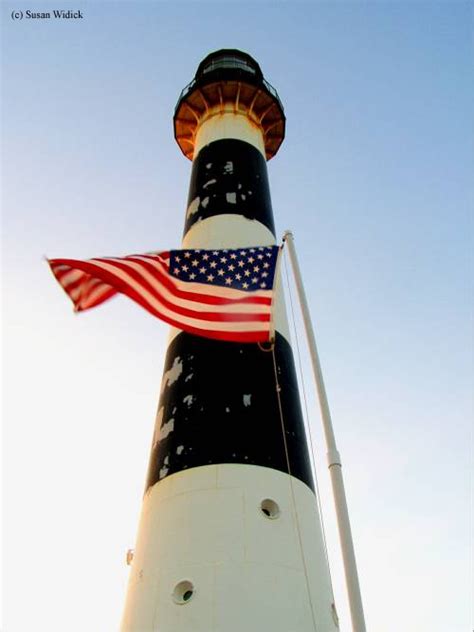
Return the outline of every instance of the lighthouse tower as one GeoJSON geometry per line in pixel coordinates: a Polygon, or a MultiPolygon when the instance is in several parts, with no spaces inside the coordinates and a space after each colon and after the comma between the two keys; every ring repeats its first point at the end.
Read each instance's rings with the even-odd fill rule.
{"type": "MultiPolygon", "coordinates": [[[[171,329],[153,438],[141,518],[131,569],[122,632],[337,632],[338,625],[302,415],[283,299],[278,290],[275,308],[275,343],[264,345],[211,340],[171,329]]],[[[175,138],[181,150],[193,162],[182,249],[221,249],[273,245],[276,241],[266,163],[278,150],[284,138],[285,119],[280,99],[253,58],[239,50],[220,50],[207,56],[200,64],[192,82],[182,91],[174,115],[175,138]]],[[[222,261],[223,267],[239,262],[222,261]]]]}

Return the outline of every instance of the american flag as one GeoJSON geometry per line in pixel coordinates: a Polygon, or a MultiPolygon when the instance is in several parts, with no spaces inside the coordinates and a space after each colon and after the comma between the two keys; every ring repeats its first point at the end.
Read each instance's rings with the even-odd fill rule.
{"type": "Polygon", "coordinates": [[[275,273],[279,250],[279,246],[257,246],[249,248],[212,250],[194,249],[175,250],[127,256],[120,258],[109,257],[86,260],[52,259],[48,261],[54,275],[72,301],[76,311],[84,311],[100,304],[118,293],[125,294],[155,316],[175,327],[193,334],[216,339],[243,342],[264,342],[270,339],[272,331],[272,307],[275,273]]]}

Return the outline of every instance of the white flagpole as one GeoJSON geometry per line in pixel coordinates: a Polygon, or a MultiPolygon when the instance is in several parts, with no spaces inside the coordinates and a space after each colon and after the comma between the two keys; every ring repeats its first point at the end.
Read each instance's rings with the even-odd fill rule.
{"type": "Polygon", "coordinates": [[[352,536],[342,474],[341,458],[336,446],[336,442],[325,388],[310,314],[295,250],[293,236],[291,231],[285,231],[283,239],[287,244],[301,306],[305,328],[309,346],[314,376],[317,388],[327,450],[328,465],[330,473],[335,504],[346,582],[352,623],[353,632],[365,632],[366,628],[352,536]]]}

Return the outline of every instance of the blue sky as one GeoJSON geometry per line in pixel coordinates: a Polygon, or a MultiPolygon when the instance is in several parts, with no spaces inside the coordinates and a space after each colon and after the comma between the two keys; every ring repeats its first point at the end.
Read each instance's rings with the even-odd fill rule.
{"type": "MultiPolygon", "coordinates": [[[[472,9],[467,2],[225,2],[80,2],[61,6],[83,10],[82,20],[11,20],[12,9],[47,11],[51,4],[2,3],[3,144],[3,291],[5,510],[6,632],[62,631],[67,617],[70,632],[117,630],[128,572],[123,560],[126,548],[133,547],[168,329],[120,297],[93,312],[76,317],[42,261],[43,255],[85,258],[180,246],[191,166],[173,141],[172,114],[181,89],[190,81],[201,58],[220,47],[237,47],[253,55],[281,96],[287,118],[287,135],[279,153],[268,165],[277,230],[293,229],[314,321],[346,482],[368,628],[378,632],[460,632],[469,628],[472,581],[467,570],[472,524],[467,505],[472,461],[472,9]]],[[[343,632],[350,629],[319,421],[306,355],[302,353],[337,604],[343,632]]]]}

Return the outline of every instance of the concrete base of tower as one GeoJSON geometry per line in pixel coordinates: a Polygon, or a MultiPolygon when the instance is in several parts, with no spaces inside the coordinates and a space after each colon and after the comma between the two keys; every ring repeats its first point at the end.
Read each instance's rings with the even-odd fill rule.
{"type": "Polygon", "coordinates": [[[298,479],[277,470],[251,465],[224,464],[199,467],[173,474],[153,486],[145,496],[136,548],[133,560],[121,632],[244,632],[336,632],[338,627],[316,500],[313,491],[298,479]]]}

